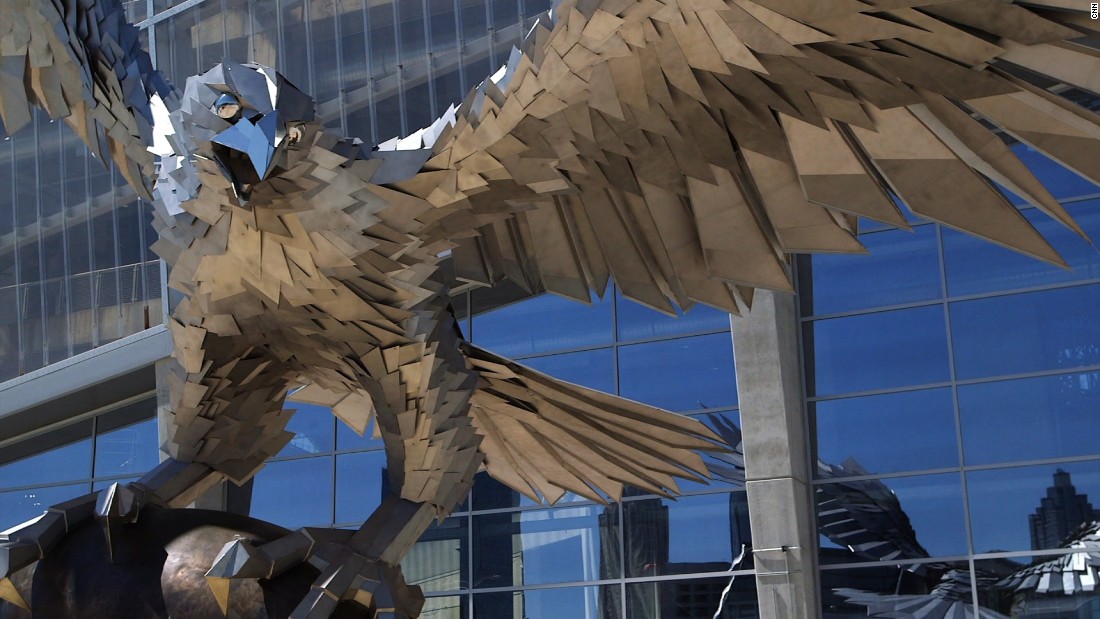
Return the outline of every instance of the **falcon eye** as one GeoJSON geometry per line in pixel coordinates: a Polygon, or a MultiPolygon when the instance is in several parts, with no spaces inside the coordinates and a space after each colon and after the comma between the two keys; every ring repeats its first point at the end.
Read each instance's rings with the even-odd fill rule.
{"type": "Polygon", "coordinates": [[[214,109],[218,116],[226,120],[231,120],[235,118],[240,114],[241,106],[237,98],[230,94],[226,93],[221,95],[214,104],[214,109]]]}
{"type": "Polygon", "coordinates": [[[300,125],[294,125],[289,127],[288,126],[286,139],[289,146],[295,144],[301,140],[303,133],[300,125]]]}

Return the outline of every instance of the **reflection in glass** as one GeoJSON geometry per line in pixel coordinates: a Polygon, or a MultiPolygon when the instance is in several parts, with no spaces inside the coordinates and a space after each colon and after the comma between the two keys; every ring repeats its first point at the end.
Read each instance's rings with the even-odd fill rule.
{"type": "Polygon", "coordinates": [[[806,327],[805,346],[811,374],[808,378],[809,394],[819,396],[933,383],[949,380],[949,370],[945,323],[942,305],[815,321],[806,327]]]}
{"type": "Polygon", "coordinates": [[[425,592],[443,592],[469,588],[468,571],[468,517],[450,517],[441,523],[434,522],[400,563],[407,584],[420,586],[425,592]]]}
{"type": "Polygon", "coordinates": [[[152,418],[102,434],[98,434],[96,438],[94,474],[98,477],[144,473],[159,464],[159,448],[157,419],[152,418]]]}
{"type": "MultiPolygon", "coordinates": [[[[949,296],[966,295],[1098,278],[1100,274],[1100,255],[1090,243],[1060,223],[1035,209],[1027,209],[1022,213],[1051,244],[1067,262],[1069,269],[1061,268],[969,235],[947,229],[943,230],[944,255],[949,296]]],[[[1091,238],[1100,237],[1100,199],[1067,205],[1067,210],[1091,238]]]]}
{"type": "Polygon", "coordinates": [[[958,466],[958,455],[953,403],[950,389],[945,388],[815,402],[809,405],[816,425],[817,455],[823,462],[840,463],[853,459],[868,473],[884,473],[958,466]]]}
{"type": "Polygon", "coordinates": [[[544,294],[535,298],[480,314],[473,318],[474,343],[502,356],[515,358],[534,354],[607,344],[612,340],[612,315],[613,303],[611,299],[597,300],[590,306],[549,294],[544,294]]]}
{"type": "Polygon", "coordinates": [[[384,490],[388,488],[385,451],[378,451],[336,455],[336,491],[335,522],[340,523],[356,523],[364,521],[381,503],[384,490]]]}
{"type": "Polygon", "coordinates": [[[737,405],[737,396],[731,335],[727,332],[658,342],[619,347],[620,396],[673,411],[682,411],[730,407],[737,405]]]}
{"type": "Polygon", "coordinates": [[[1043,619],[1094,617],[1100,615],[1100,589],[1097,585],[1100,568],[1100,522],[1094,522],[1077,531],[1061,545],[1068,553],[1060,555],[1038,557],[1029,564],[1024,565],[1008,559],[976,561],[976,569],[994,576],[978,591],[981,606],[1013,617],[1043,619]]]}
{"type": "Polygon", "coordinates": [[[474,595],[474,616],[495,619],[616,619],[620,616],[614,613],[608,605],[610,599],[619,597],[619,589],[618,585],[604,586],[557,588],[481,594],[474,595]]]}
{"type": "Polygon", "coordinates": [[[760,616],[758,608],[754,576],[750,573],[735,575],[730,586],[730,578],[715,578],[676,580],[642,583],[626,584],[626,617],[633,619],[717,618],[722,619],[756,619],[760,616]],[[723,591],[729,584],[731,589],[723,603],[722,597],[723,591]]]}
{"type": "Polygon", "coordinates": [[[1100,504],[1100,462],[1080,462],[967,472],[967,479],[974,550],[978,552],[1009,551],[1059,548],[1079,527],[1100,519],[1096,506],[1100,504]]]}
{"type": "Polygon", "coordinates": [[[896,229],[860,235],[859,240],[869,249],[870,255],[856,254],[820,254],[809,257],[810,271],[800,273],[800,289],[804,315],[818,315],[908,303],[941,298],[940,266],[938,257],[936,227],[932,225],[916,226],[912,231],[896,229]]]}
{"type": "MultiPolygon", "coordinates": [[[[958,474],[940,474],[872,480],[849,481],[815,485],[819,531],[833,543],[823,544],[821,550],[821,563],[842,563],[869,560],[909,560],[935,556],[965,555],[968,549],[964,520],[961,480],[958,474]]],[[[858,475],[858,469],[837,471],[845,465],[832,465],[828,476],[858,475]]]]}
{"type": "Polygon", "coordinates": [[[489,588],[602,579],[618,577],[618,562],[607,561],[610,553],[618,549],[619,528],[603,514],[605,510],[616,510],[615,505],[607,508],[582,506],[508,513],[474,515],[473,520],[473,536],[478,542],[474,550],[474,588],[489,588]]]}
{"type": "Polygon", "coordinates": [[[682,493],[710,489],[744,489],[745,479],[745,465],[740,416],[739,411],[725,411],[727,412],[698,414],[692,417],[704,424],[718,435],[733,450],[717,452],[702,452],[703,461],[712,475],[712,479],[701,482],[689,480],[676,480],[682,493]]]}
{"type": "Polygon", "coordinates": [[[565,381],[601,391],[615,393],[615,383],[614,352],[610,347],[600,349],[562,354],[528,358],[520,361],[523,365],[565,381]]]}
{"type": "Polygon", "coordinates": [[[965,459],[968,464],[984,464],[1016,460],[1034,460],[1046,458],[1090,455],[1100,453],[1100,389],[1100,372],[1089,372],[984,383],[958,386],[958,391],[965,459]]]}
{"type": "MultiPolygon", "coordinates": [[[[637,577],[704,572],[728,571],[734,558],[740,554],[742,545],[752,547],[747,501],[743,492],[726,493],[681,497],[674,501],[660,498],[626,500],[621,504],[625,522],[625,572],[627,577],[637,577]]],[[[751,562],[748,553],[739,568],[748,568],[751,562]]]]}
{"type": "Polygon", "coordinates": [[[333,461],[331,456],[270,462],[255,476],[250,516],[292,529],[304,526],[325,526],[332,523],[333,489],[332,479],[333,471],[333,461]]]}
{"type": "MultiPolygon", "coordinates": [[[[973,586],[968,564],[964,562],[931,563],[897,566],[883,566],[821,570],[821,578],[823,619],[846,619],[858,617],[952,618],[967,619],[975,617],[972,606],[973,586]]],[[[1001,615],[983,613],[977,619],[1007,619],[1001,615]]]]}
{"type": "Polygon", "coordinates": [[[295,433],[294,437],[283,449],[278,455],[282,457],[288,456],[316,454],[333,451],[334,431],[334,416],[329,408],[318,405],[287,401],[285,407],[296,411],[287,424],[287,430],[295,433]]]}
{"type": "Polygon", "coordinates": [[[957,377],[963,379],[1048,370],[1068,369],[1100,364],[1100,322],[1095,311],[1100,305],[1100,285],[1090,285],[954,303],[950,304],[952,338],[957,377]]]}
{"type": "Polygon", "coordinates": [[[89,483],[84,483],[45,487],[5,492],[0,492],[0,530],[4,530],[38,516],[54,505],[85,494],[89,493],[89,483]]]}

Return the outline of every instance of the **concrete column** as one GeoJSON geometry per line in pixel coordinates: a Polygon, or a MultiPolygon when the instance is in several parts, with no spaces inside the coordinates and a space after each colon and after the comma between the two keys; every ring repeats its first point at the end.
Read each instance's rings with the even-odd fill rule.
{"type": "Polygon", "coordinates": [[[746,316],[732,319],[736,370],[746,466],[747,491],[761,619],[806,619],[820,616],[815,545],[817,537],[809,475],[810,469],[802,391],[802,370],[798,342],[798,321],[794,294],[757,290],[751,309],[746,316]]]}

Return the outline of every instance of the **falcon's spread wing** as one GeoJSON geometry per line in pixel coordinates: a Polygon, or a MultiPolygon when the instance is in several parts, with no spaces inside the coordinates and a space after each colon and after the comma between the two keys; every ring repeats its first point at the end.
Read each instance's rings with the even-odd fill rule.
{"type": "Polygon", "coordinates": [[[552,29],[537,25],[503,71],[477,88],[458,110],[456,124],[429,141],[435,156],[405,190],[455,210],[425,234],[448,235],[459,244],[453,252],[459,277],[488,284],[506,276],[526,286],[584,300],[613,276],[628,297],[665,311],[701,302],[734,311],[753,287],[789,289],[788,254],[799,252],[863,252],[853,235],[857,215],[906,227],[893,195],[917,214],[1059,265],[1063,261],[994,186],[995,181],[1079,233],[1080,229],[988,125],[1034,147],[1087,178],[1100,182],[1100,117],[1047,90],[1058,83],[1100,93],[1100,52],[1095,47],[1100,24],[1064,2],[977,0],[568,0],[554,8],[552,29]]]}
{"type": "Polygon", "coordinates": [[[150,198],[153,156],[146,148],[152,143],[153,114],[150,102],[156,95],[167,101],[172,89],[159,73],[155,71],[134,27],[128,23],[123,8],[117,0],[0,0],[0,109],[0,116],[8,133],[13,133],[31,121],[29,102],[41,106],[53,118],[64,118],[101,161],[109,156],[133,188],[146,198],[150,198]]]}

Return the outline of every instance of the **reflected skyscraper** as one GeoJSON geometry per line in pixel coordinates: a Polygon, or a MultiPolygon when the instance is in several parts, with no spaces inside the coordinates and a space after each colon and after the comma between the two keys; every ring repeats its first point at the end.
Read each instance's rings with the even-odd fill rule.
{"type": "Polygon", "coordinates": [[[1100,511],[1095,510],[1085,494],[1079,494],[1072,483],[1070,473],[1058,468],[1053,476],[1053,485],[1047,488],[1045,497],[1041,499],[1039,507],[1028,517],[1031,537],[1032,549],[1046,549],[1059,547],[1064,540],[1082,524],[1089,521],[1100,519],[1100,511]]]}

